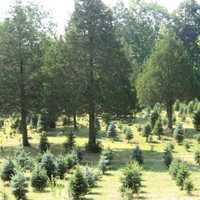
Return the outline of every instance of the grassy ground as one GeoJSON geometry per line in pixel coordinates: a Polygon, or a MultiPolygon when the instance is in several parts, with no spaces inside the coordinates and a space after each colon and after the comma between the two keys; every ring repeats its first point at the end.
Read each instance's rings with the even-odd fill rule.
{"type": "MultiPolygon", "coordinates": [[[[145,140],[137,130],[138,123],[141,124],[145,122],[139,118],[137,119],[137,123],[131,126],[134,133],[134,138],[130,144],[125,141],[122,132],[119,141],[113,141],[104,137],[99,138],[105,148],[110,147],[114,152],[114,158],[111,170],[98,182],[98,186],[91,191],[86,197],[87,200],[121,200],[121,195],[119,190],[120,186],[120,181],[121,171],[125,165],[129,160],[131,152],[134,146],[139,145],[144,154],[143,179],[143,188],[139,199],[166,200],[196,200],[200,199],[200,167],[197,166],[194,161],[194,153],[198,146],[197,142],[191,137],[195,132],[192,125],[191,119],[188,117],[183,125],[187,130],[188,140],[191,145],[190,151],[186,151],[183,145],[177,145],[171,136],[163,136],[161,141],[158,141],[156,137],[153,137],[153,142],[147,144],[145,140]],[[175,150],[173,156],[184,160],[188,162],[192,172],[191,177],[195,186],[195,190],[189,197],[185,192],[180,190],[176,185],[174,180],[172,180],[167,169],[163,163],[162,157],[164,146],[170,142],[175,143],[175,150]]],[[[67,174],[65,181],[58,181],[56,188],[48,187],[45,192],[39,193],[33,191],[31,187],[29,188],[28,199],[33,200],[39,200],[44,199],[49,200],[53,200],[57,199],[64,200],[68,199],[67,180],[71,174],[67,174]]],[[[66,138],[62,133],[69,131],[69,128],[60,127],[56,130],[48,133],[48,138],[51,144],[51,151],[56,154],[62,152],[62,145],[66,138]]],[[[0,152],[0,167],[6,156],[12,157],[17,148],[19,148],[20,140],[19,135],[14,138],[7,138],[2,139],[4,148],[4,152],[0,152]]],[[[76,140],[77,145],[83,148],[87,140],[88,129],[82,126],[78,132],[76,140]]],[[[31,148],[26,149],[30,152],[33,157],[37,154],[39,137],[38,134],[31,133],[31,148]]],[[[99,155],[97,154],[84,153],[84,158],[83,163],[94,166],[98,164],[99,155]]],[[[8,196],[8,200],[13,200],[14,198],[11,193],[10,187],[0,182],[0,191],[5,192],[8,196]]],[[[86,121],[80,120],[79,123],[86,126],[86,121]]],[[[122,128],[127,124],[121,124],[122,128]]],[[[30,177],[28,173],[26,177],[30,177]]]]}

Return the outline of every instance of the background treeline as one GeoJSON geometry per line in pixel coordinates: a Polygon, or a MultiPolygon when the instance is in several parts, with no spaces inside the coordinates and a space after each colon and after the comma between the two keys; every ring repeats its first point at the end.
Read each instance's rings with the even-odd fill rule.
{"type": "Polygon", "coordinates": [[[75,9],[66,27],[64,35],[58,36],[54,33],[54,25],[51,21],[50,16],[37,6],[31,3],[25,5],[18,0],[11,9],[9,17],[0,23],[0,116],[7,117],[14,114],[20,117],[20,130],[23,136],[23,145],[28,147],[27,123],[37,115],[46,120],[48,128],[55,128],[57,118],[61,115],[65,115],[69,118],[73,116],[75,128],[76,126],[76,115],[89,114],[89,133],[88,148],[92,150],[96,148],[96,120],[97,116],[109,114],[115,117],[126,117],[146,105],[153,105],[158,101],[166,106],[168,121],[168,127],[172,128],[173,111],[172,107],[176,99],[189,100],[195,97],[199,98],[200,68],[199,62],[200,50],[198,42],[200,27],[200,5],[194,0],[184,1],[174,13],[170,13],[164,8],[159,5],[139,0],[131,0],[127,9],[121,1],[112,9],[105,6],[101,0],[75,0],[75,9]]]}

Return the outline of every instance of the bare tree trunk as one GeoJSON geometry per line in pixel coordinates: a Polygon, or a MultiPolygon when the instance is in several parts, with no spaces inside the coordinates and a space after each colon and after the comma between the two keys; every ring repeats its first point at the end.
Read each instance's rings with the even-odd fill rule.
{"type": "Polygon", "coordinates": [[[167,102],[167,112],[168,124],[168,128],[171,129],[173,128],[173,105],[170,101],[168,104],[167,102]]]}

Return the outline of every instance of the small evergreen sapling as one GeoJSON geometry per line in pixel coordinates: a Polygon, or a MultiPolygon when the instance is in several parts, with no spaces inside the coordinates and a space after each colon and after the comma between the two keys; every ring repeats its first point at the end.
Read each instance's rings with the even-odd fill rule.
{"type": "Polygon", "coordinates": [[[174,130],[174,131],[173,135],[178,144],[181,144],[183,142],[184,138],[184,128],[183,130],[182,124],[177,124],[174,130]]]}
{"type": "Polygon", "coordinates": [[[77,168],[74,173],[70,179],[69,184],[69,188],[70,194],[71,194],[73,199],[76,200],[77,200],[81,199],[82,196],[86,195],[88,191],[88,187],[86,179],[85,179],[83,174],[80,168],[81,167],[77,167],[77,168]]]}
{"type": "Polygon", "coordinates": [[[134,194],[138,194],[139,193],[142,186],[142,178],[141,167],[137,164],[139,163],[134,162],[130,164],[128,164],[128,166],[124,169],[123,174],[121,178],[121,184],[122,182],[121,189],[122,195],[123,197],[127,197],[129,199],[133,199],[134,194]]]}
{"type": "Polygon", "coordinates": [[[14,161],[8,160],[4,163],[1,173],[1,179],[4,181],[10,181],[12,177],[13,176],[14,176],[16,172],[15,171],[15,166],[13,162],[14,161]]]}
{"type": "Polygon", "coordinates": [[[13,193],[17,200],[26,200],[26,195],[28,191],[28,185],[26,181],[26,177],[22,174],[19,171],[17,174],[12,177],[11,182],[12,193],[13,193]]]}
{"type": "Polygon", "coordinates": [[[54,178],[56,174],[56,162],[55,157],[49,152],[47,152],[43,154],[41,162],[41,167],[45,169],[47,173],[48,178],[49,178],[51,182],[53,177],[54,178]]]}
{"type": "Polygon", "coordinates": [[[31,182],[31,186],[37,190],[38,191],[42,191],[46,188],[48,181],[48,177],[46,171],[38,165],[37,167],[36,165],[36,167],[32,173],[31,182]]]}
{"type": "Polygon", "coordinates": [[[60,155],[57,159],[57,175],[61,178],[59,179],[64,179],[64,176],[67,171],[68,167],[68,164],[66,158],[64,156],[60,155]]]}
{"type": "Polygon", "coordinates": [[[195,131],[200,131],[200,110],[196,111],[193,115],[193,122],[194,128],[197,130],[195,131]]]}
{"type": "Polygon", "coordinates": [[[160,140],[162,135],[163,135],[163,128],[161,119],[160,118],[156,121],[153,131],[153,133],[158,136],[159,141],[160,140]]]}
{"type": "Polygon", "coordinates": [[[72,151],[75,147],[75,135],[73,131],[72,131],[67,135],[67,139],[65,143],[64,144],[64,148],[66,152],[68,152],[72,151]]]}
{"type": "Polygon", "coordinates": [[[139,165],[143,164],[144,161],[143,156],[142,150],[138,147],[140,146],[136,146],[136,148],[134,148],[132,152],[131,159],[137,162],[139,163],[137,164],[141,164],[139,165]]]}
{"type": "Polygon", "coordinates": [[[46,132],[42,132],[41,137],[40,135],[40,139],[39,148],[41,153],[43,153],[47,151],[49,149],[50,145],[48,141],[48,138],[46,132]]]}
{"type": "Polygon", "coordinates": [[[110,138],[116,138],[117,137],[117,133],[116,126],[114,122],[110,122],[110,123],[107,130],[107,136],[110,138]]]}
{"type": "Polygon", "coordinates": [[[128,128],[125,129],[125,137],[128,142],[128,143],[132,140],[134,136],[133,135],[132,129],[128,127],[128,128]]]}

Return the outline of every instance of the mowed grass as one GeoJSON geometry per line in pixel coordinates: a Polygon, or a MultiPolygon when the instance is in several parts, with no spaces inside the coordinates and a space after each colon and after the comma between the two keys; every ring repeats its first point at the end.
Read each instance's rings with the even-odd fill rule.
{"type": "MultiPolygon", "coordinates": [[[[114,153],[114,159],[110,170],[99,180],[97,186],[84,198],[88,200],[121,200],[122,198],[120,192],[120,179],[122,170],[130,160],[130,156],[133,148],[138,144],[143,151],[144,156],[143,175],[143,187],[139,199],[166,200],[196,200],[200,199],[200,168],[194,161],[194,153],[199,147],[197,141],[192,136],[197,133],[193,129],[191,118],[189,116],[183,124],[184,128],[186,128],[188,138],[187,139],[190,143],[191,147],[188,152],[183,145],[177,145],[176,143],[170,134],[163,136],[161,141],[158,141],[155,135],[151,143],[146,143],[145,140],[137,130],[138,123],[142,125],[146,121],[138,118],[135,124],[131,125],[134,134],[134,138],[130,144],[124,138],[123,131],[119,132],[119,139],[116,141],[106,138],[104,132],[99,133],[99,140],[101,141],[104,148],[111,148],[114,153]],[[176,185],[175,182],[168,173],[168,169],[164,165],[162,157],[164,148],[169,141],[175,145],[175,149],[173,155],[176,158],[180,158],[188,162],[191,172],[191,177],[195,186],[195,191],[193,191],[192,195],[188,196],[185,191],[181,191],[176,185]]],[[[44,192],[35,192],[29,184],[29,188],[28,199],[33,200],[39,200],[43,199],[48,200],[68,200],[68,180],[71,174],[66,174],[66,177],[63,181],[57,180],[57,188],[49,186],[44,192]]],[[[63,144],[66,139],[65,133],[71,130],[69,128],[60,126],[55,130],[48,133],[48,138],[51,145],[51,153],[58,154],[63,152],[63,144]]],[[[14,153],[20,146],[20,137],[18,135],[13,138],[4,139],[3,147],[5,151],[0,153],[0,167],[7,156],[13,157],[14,153]]],[[[83,149],[87,141],[88,131],[86,118],[82,119],[79,119],[79,124],[82,125],[77,134],[76,140],[76,144],[83,149]]],[[[35,133],[29,132],[30,138],[31,148],[26,148],[26,150],[31,152],[31,156],[35,157],[38,152],[39,135],[35,133]]],[[[85,152],[84,151],[82,164],[97,167],[99,158],[99,155],[85,152]]],[[[13,200],[14,198],[12,194],[9,185],[6,185],[2,182],[0,182],[0,191],[6,193],[9,200],[13,200]]],[[[120,122],[118,122],[123,129],[127,124],[120,122]]],[[[30,178],[30,173],[27,173],[27,177],[30,178]]],[[[177,116],[177,122],[179,120],[177,116]]]]}

